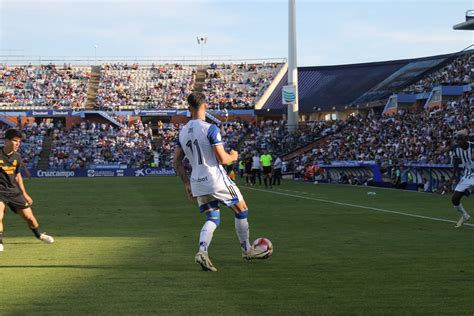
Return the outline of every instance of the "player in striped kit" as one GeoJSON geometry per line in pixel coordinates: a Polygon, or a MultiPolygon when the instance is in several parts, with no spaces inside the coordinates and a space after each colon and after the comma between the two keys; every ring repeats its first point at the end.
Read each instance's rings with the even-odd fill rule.
{"type": "Polygon", "coordinates": [[[455,188],[455,191],[452,197],[453,206],[462,214],[455,227],[458,228],[470,220],[471,216],[466,211],[461,203],[461,199],[464,195],[468,196],[470,193],[470,188],[474,186],[474,142],[469,142],[469,134],[467,130],[461,130],[456,133],[456,145],[453,149],[452,156],[452,161],[454,168],[454,175],[456,179],[459,179],[460,171],[459,165],[463,165],[464,173],[455,188]]]}
{"type": "Polygon", "coordinates": [[[188,96],[189,109],[193,118],[184,126],[180,132],[175,151],[173,164],[178,174],[185,185],[186,193],[191,200],[197,200],[200,212],[206,214],[206,220],[200,232],[199,250],[195,257],[196,263],[200,264],[204,271],[217,271],[208,255],[208,248],[213,237],[213,233],[220,223],[220,212],[219,203],[224,204],[232,209],[235,215],[235,227],[242,251],[242,257],[247,260],[265,257],[266,253],[258,253],[249,243],[249,225],[247,220],[248,208],[236,184],[230,179],[222,165],[238,160],[238,153],[232,149],[229,153],[225,151],[221,135],[218,127],[205,121],[205,114],[207,106],[205,102],[205,96],[201,93],[194,93],[188,96]],[[192,167],[192,172],[189,179],[181,162],[186,156],[192,167]]]}

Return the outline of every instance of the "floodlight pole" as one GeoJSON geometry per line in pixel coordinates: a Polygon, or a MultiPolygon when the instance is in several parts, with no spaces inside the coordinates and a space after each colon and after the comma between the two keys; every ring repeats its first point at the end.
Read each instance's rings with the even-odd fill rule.
{"type": "Polygon", "coordinates": [[[203,49],[204,45],[201,41],[201,69],[205,68],[203,66],[203,49]]]}
{"type": "Polygon", "coordinates": [[[97,66],[97,52],[98,44],[95,44],[94,47],[94,65],[97,66]]]}
{"type": "Polygon", "coordinates": [[[297,61],[296,31],[296,17],[295,0],[289,0],[288,21],[288,85],[292,85],[296,86],[295,93],[296,97],[294,103],[288,104],[287,121],[288,119],[287,125],[288,131],[293,134],[298,128],[299,115],[298,110],[298,84],[297,61]]]}
{"type": "Polygon", "coordinates": [[[199,37],[198,35],[197,40],[198,43],[201,47],[201,69],[204,69],[203,62],[203,49],[205,44],[207,44],[207,37],[203,36],[205,37],[199,37]]]}

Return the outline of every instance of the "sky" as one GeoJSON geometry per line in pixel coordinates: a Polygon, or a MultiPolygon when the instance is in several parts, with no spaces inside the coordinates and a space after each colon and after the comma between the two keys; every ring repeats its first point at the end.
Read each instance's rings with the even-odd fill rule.
{"type": "MultiPolygon", "coordinates": [[[[76,57],[80,59],[116,59],[123,57],[141,59],[145,56],[200,61],[202,48],[205,61],[226,60],[286,58],[288,54],[288,0],[194,0],[134,0],[0,0],[0,54],[3,60],[6,55],[40,56],[44,59],[60,56],[76,57]],[[206,36],[209,40],[202,47],[197,43],[196,36],[206,36]]],[[[400,0],[396,1],[374,0],[296,0],[297,62],[299,66],[313,66],[347,64],[402,59],[457,52],[474,43],[474,31],[454,31],[453,25],[464,22],[466,10],[474,9],[474,0],[400,0]]]]}

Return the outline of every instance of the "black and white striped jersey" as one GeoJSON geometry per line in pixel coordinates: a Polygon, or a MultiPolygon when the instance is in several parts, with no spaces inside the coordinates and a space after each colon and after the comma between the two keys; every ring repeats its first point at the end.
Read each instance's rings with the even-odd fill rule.
{"type": "Polygon", "coordinates": [[[452,154],[453,158],[457,158],[459,160],[460,164],[464,170],[464,177],[469,176],[467,177],[474,176],[474,160],[473,162],[474,154],[474,142],[468,142],[468,148],[464,149],[457,145],[453,148],[452,154]]]}

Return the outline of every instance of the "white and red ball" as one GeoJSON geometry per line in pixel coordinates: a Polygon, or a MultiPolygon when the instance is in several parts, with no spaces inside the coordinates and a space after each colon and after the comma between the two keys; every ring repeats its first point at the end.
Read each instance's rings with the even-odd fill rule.
{"type": "Polygon", "coordinates": [[[268,239],[263,237],[257,239],[253,242],[252,247],[258,251],[258,252],[262,255],[257,258],[261,259],[265,259],[268,258],[272,255],[273,251],[273,246],[272,242],[268,239]]]}

